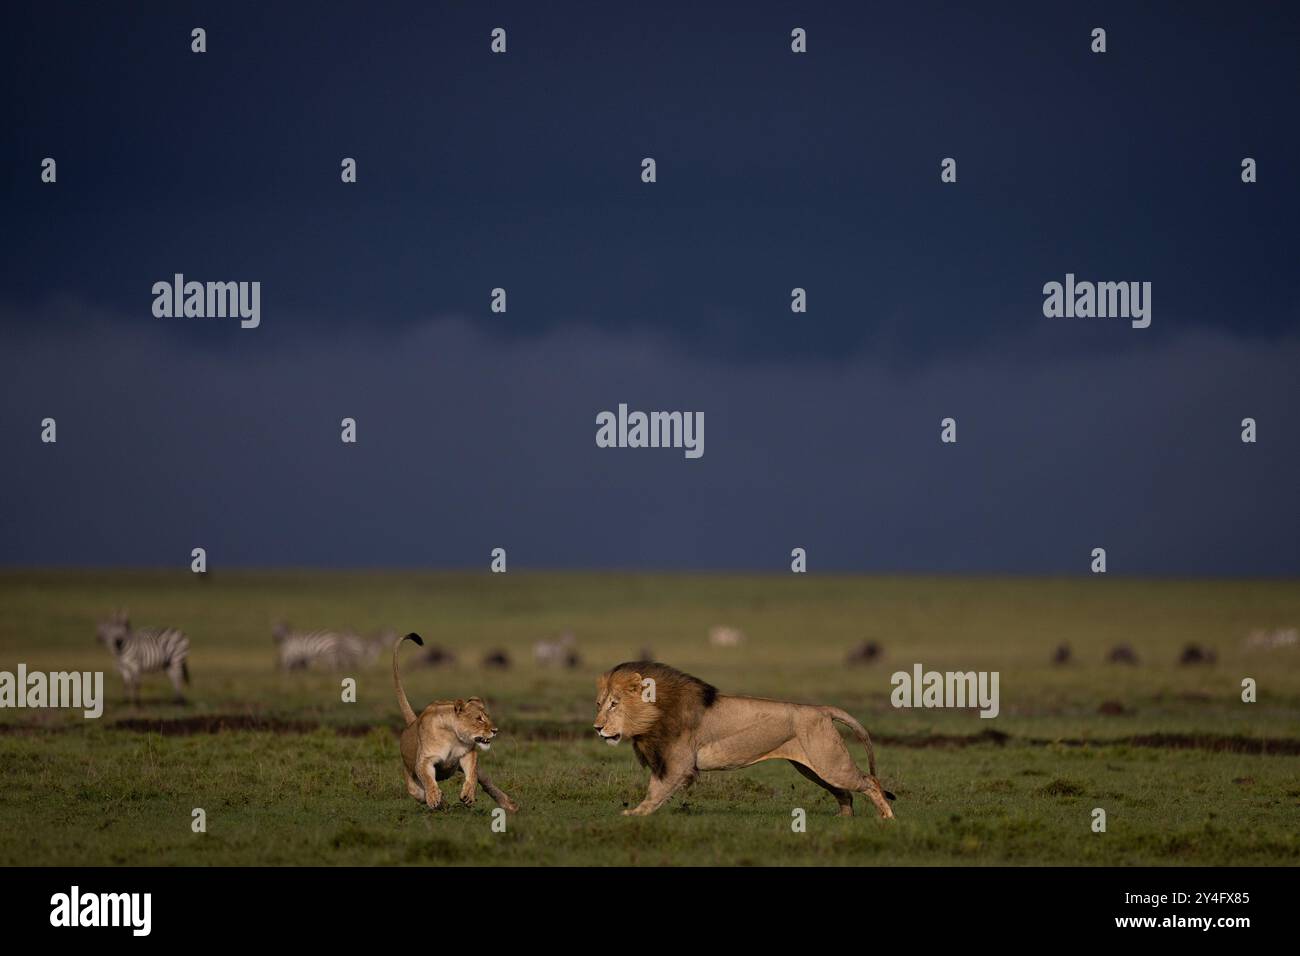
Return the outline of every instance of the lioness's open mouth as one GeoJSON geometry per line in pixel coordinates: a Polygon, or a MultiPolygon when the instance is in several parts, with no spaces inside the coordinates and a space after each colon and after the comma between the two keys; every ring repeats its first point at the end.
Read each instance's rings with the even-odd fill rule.
{"type": "Polygon", "coordinates": [[[478,736],[474,738],[476,744],[479,749],[483,751],[489,750],[491,745],[491,738],[478,736]]]}

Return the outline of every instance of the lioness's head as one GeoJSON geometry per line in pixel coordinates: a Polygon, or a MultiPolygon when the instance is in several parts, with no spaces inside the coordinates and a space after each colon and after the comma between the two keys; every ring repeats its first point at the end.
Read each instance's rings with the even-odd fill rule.
{"type": "Polygon", "coordinates": [[[455,718],[454,722],[456,734],[463,743],[475,745],[484,752],[490,748],[490,743],[497,734],[498,730],[481,699],[477,697],[472,697],[467,700],[457,699],[454,703],[455,718]]]}
{"type": "Polygon", "coordinates": [[[597,709],[594,727],[599,736],[611,745],[616,745],[625,737],[633,737],[653,727],[657,714],[652,695],[646,695],[641,672],[616,667],[597,678],[597,709]]]}

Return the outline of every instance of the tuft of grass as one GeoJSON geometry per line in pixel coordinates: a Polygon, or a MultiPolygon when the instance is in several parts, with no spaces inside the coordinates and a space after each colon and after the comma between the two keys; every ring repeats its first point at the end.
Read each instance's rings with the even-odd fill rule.
{"type": "Polygon", "coordinates": [[[1058,796],[1071,797],[1082,796],[1085,792],[1082,785],[1073,781],[1058,778],[1036,789],[1034,793],[1040,796],[1058,796]]]}

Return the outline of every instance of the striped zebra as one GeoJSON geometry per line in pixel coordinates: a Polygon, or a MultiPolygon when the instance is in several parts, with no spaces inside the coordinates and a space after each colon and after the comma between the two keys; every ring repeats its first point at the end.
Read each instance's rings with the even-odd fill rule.
{"type": "Polygon", "coordinates": [[[142,675],[165,670],[174,688],[176,702],[183,703],[185,699],[181,688],[190,682],[187,661],[190,640],[180,630],[172,628],[146,628],[132,631],[128,615],[123,611],[119,611],[97,625],[97,638],[112,654],[117,669],[123,680],[127,697],[135,703],[139,703],[139,686],[142,675]]]}
{"type": "Polygon", "coordinates": [[[377,641],[369,641],[354,633],[320,630],[301,632],[292,630],[281,622],[273,630],[273,637],[278,649],[278,667],[283,670],[303,670],[314,669],[337,671],[369,665],[377,657],[380,645],[377,641]]]}

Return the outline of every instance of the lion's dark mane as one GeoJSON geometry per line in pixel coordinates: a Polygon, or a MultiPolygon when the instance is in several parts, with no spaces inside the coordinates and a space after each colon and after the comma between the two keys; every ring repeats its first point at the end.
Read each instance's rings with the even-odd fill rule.
{"type": "Polygon", "coordinates": [[[632,737],[633,749],[641,765],[649,768],[655,777],[662,778],[667,770],[666,752],[682,735],[697,726],[705,710],[712,706],[718,697],[717,688],[700,679],[659,662],[633,661],[619,664],[609,672],[612,677],[620,672],[636,673],[655,681],[655,705],[660,716],[651,731],[632,737]]]}

